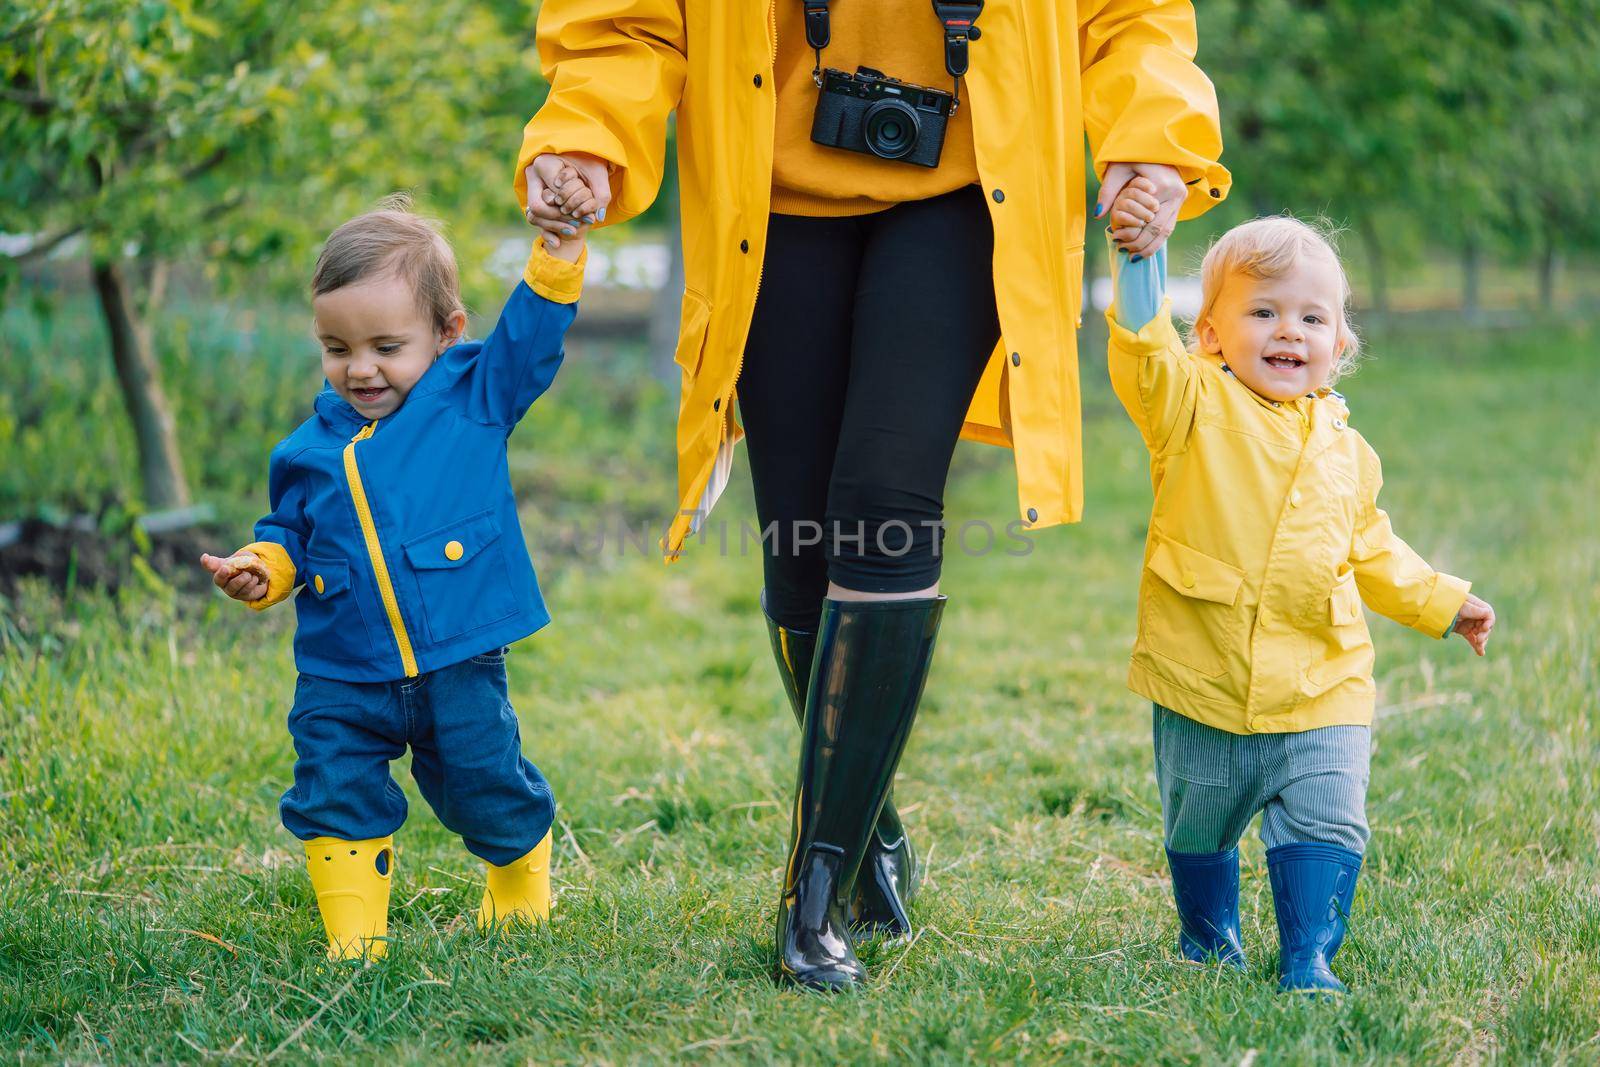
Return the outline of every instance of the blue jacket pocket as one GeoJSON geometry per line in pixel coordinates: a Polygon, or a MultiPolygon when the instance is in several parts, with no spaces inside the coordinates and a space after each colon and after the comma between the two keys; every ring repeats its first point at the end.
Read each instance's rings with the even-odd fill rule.
{"type": "Polygon", "coordinates": [[[370,659],[374,653],[371,636],[351,585],[351,571],[347,561],[307,555],[305,561],[304,586],[296,601],[298,623],[296,641],[322,657],[360,661],[370,659]]]}
{"type": "Polygon", "coordinates": [[[455,522],[404,543],[403,548],[418,585],[424,613],[433,642],[441,643],[477,628],[503,620],[518,611],[503,550],[500,527],[492,509],[455,522]]]}

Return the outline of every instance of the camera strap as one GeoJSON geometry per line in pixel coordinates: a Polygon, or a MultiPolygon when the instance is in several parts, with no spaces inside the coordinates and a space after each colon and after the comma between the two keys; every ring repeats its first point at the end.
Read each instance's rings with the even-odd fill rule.
{"type": "MultiPolygon", "coordinates": [[[[968,43],[982,36],[975,23],[984,6],[984,0],[968,0],[964,2],[947,2],[931,0],[931,5],[944,31],[945,68],[954,80],[952,112],[959,107],[959,79],[967,73],[969,64],[968,43]]],[[[819,89],[823,83],[820,53],[829,43],[831,38],[829,7],[830,0],[802,0],[807,43],[813,48],[815,55],[813,79],[819,89]]]]}

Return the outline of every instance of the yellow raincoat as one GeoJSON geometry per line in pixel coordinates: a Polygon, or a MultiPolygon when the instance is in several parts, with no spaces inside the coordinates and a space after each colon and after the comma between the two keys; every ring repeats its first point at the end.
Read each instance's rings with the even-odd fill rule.
{"type": "Polygon", "coordinates": [[[1181,344],[1165,308],[1135,335],[1109,315],[1109,368],[1114,389],[1150,448],[1154,495],[1139,602],[1139,630],[1128,681],[1133,691],[1205,724],[1234,733],[1295,732],[1330,725],[1370,723],[1374,711],[1373,648],[1361,605],[1436,638],[1446,636],[1470,584],[1434,570],[1394,533],[1377,499],[1382,480],[1378,456],[1353,427],[1343,397],[1331,390],[1282,404],[1261,397],[1231,375],[1215,357],[1191,355],[1181,344]]]}
{"type": "MultiPolygon", "coordinates": [[[[1075,330],[1080,313],[1085,194],[1084,133],[1102,174],[1110,161],[1174,164],[1192,188],[1181,217],[1198,215],[1225,195],[1231,178],[1217,161],[1221,148],[1214,89],[1192,60],[1197,46],[1193,10],[1185,0],[989,0],[980,18],[961,98],[973,115],[976,159],[995,231],[995,292],[1003,336],[972,402],[963,437],[1015,448],[1021,516],[1034,528],[1080,519],[1082,505],[1081,435],[1075,330]]],[[[711,0],[544,0],[536,40],[551,94],[525,131],[516,171],[517,196],[526,204],[525,168],[539,153],[579,151],[607,160],[613,167],[607,225],[638,215],[653,202],[663,175],[667,118],[676,108],[686,284],[676,359],[683,375],[677,436],[679,509],[663,543],[670,558],[723,490],[741,429],[733,417],[734,391],[759,286],[770,204],[775,108],[773,65],[777,44],[773,4],[711,0]]],[[[930,10],[926,33],[940,32],[930,10]]]]}

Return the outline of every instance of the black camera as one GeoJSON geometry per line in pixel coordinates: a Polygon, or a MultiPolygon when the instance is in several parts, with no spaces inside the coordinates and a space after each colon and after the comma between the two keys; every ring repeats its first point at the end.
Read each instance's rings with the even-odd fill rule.
{"type": "Polygon", "coordinates": [[[900,81],[868,67],[859,67],[855,75],[832,68],[825,70],[815,112],[811,137],[815,143],[932,168],[938,164],[954,99],[951,93],[900,81]]]}

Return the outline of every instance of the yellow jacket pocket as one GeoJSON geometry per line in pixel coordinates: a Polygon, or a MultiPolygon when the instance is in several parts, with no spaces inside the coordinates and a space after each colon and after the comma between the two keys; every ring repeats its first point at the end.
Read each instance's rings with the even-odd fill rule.
{"type": "Polygon", "coordinates": [[[1230,606],[1235,605],[1243,579],[1243,570],[1209,556],[1169,538],[1163,538],[1157,542],[1148,563],[1149,569],[1179,593],[1184,596],[1230,606]]]}
{"type": "Polygon", "coordinates": [[[1362,617],[1362,605],[1353,570],[1347,570],[1339,578],[1330,595],[1330,621],[1335,626],[1343,626],[1359,621],[1362,617]]]}
{"type": "Polygon", "coordinates": [[[1230,654],[1235,651],[1240,623],[1236,606],[1245,575],[1241,569],[1167,537],[1157,535],[1146,566],[1148,572],[1142,597],[1141,642],[1146,650],[1209,678],[1223,674],[1230,654]]]}

